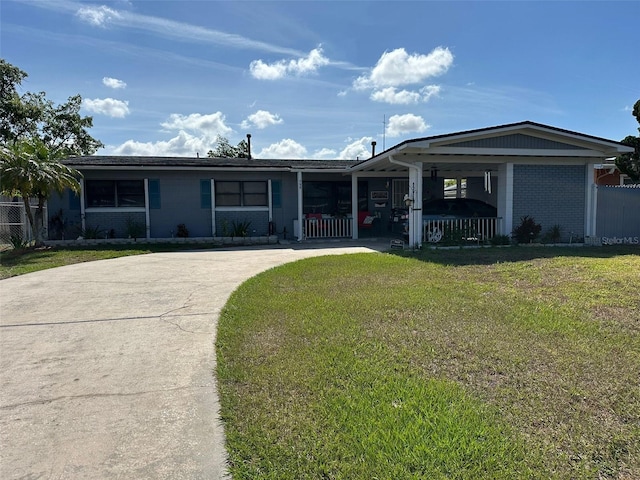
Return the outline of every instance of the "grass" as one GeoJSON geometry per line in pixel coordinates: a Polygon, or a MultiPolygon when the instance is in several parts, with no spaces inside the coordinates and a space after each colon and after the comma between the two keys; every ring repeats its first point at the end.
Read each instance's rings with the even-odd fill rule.
{"type": "MultiPolygon", "coordinates": [[[[522,248],[402,252],[391,255],[357,255],[309,259],[268,271],[250,280],[234,293],[221,315],[218,338],[218,379],[233,478],[297,479],[476,478],[640,478],[640,253],[636,247],[600,248],[522,248]]],[[[139,245],[12,251],[0,255],[0,278],[77,262],[180,249],[175,245],[139,245]]]]}
{"type": "Polygon", "coordinates": [[[637,248],[512,248],[500,249],[428,251],[417,254],[367,254],[309,259],[277,268],[251,279],[236,291],[221,314],[217,343],[219,387],[233,478],[237,479],[538,478],[640,478],[640,253],[637,248]]]}

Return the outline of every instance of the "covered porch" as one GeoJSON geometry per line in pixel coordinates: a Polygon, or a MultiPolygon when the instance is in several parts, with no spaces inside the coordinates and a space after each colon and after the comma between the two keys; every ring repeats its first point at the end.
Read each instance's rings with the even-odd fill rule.
{"type": "Polygon", "coordinates": [[[524,216],[535,217],[545,230],[558,227],[567,238],[586,237],[595,234],[595,213],[596,201],[593,182],[593,165],[624,151],[624,145],[604,139],[531,122],[526,121],[518,123],[410,140],[401,143],[351,167],[352,182],[355,186],[360,178],[397,178],[403,176],[407,179],[404,199],[407,209],[407,242],[410,247],[420,247],[424,242],[436,240],[448,230],[458,229],[469,238],[486,241],[497,235],[509,235],[524,216]],[[456,197],[479,200],[495,207],[495,215],[485,218],[480,215],[472,215],[461,220],[452,218],[433,219],[423,213],[423,206],[430,200],[445,197],[444,179],[456,179],[456,197]]]}

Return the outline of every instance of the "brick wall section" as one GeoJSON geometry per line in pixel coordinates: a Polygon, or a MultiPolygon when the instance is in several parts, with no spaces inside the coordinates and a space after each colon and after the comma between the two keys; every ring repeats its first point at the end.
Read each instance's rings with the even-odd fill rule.
{"type": "Polygon", "coordinates": [[[561,226],[561,241],[569,241],[571,233],[575,242],[576,237],[582,238],[584,234],[586,186],[585,169],[584,165],[514,165],[513,192],[513,224],[514,228],[521,224],[521,217],[527,215],[533,217],[537,223],[542,225],[541,236],[556,224],[561,226]]]}
{"type": "Polygon", "coordinates": [[[267,211],[249,211],[245,212],[239,211],[216,211],[216,236],[231,236],[230,232],[232,231],[234,220],[237,224],[249,221],[248,236],[261,236],[268,235],[269,216],[267,211]],[[224,223],[226,220],[226,227],[228,232],[225,235],[224,228],[224,223]]]}

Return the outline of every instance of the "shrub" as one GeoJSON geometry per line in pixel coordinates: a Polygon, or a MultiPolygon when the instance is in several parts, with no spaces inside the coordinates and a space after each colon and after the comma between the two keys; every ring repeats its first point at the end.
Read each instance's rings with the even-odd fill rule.
{"type": "Polygon", "coordinates": [[[513,230],[513,235],[518,243],[532,243],[538,236],[542,228],[540,224],[535,223],[535,218],[526,215],[521,217],[521,221],[520,225],[513,230]]]}
{"type": "Polygon", "coordinates": [[[177,224],[177,229],[176,236],[182,238],[186,238],[189,236],[189,232],[185,224],[179,224],[178,226],[177,224]]]}
{"type": "Polygon", "coordinates": [[[490,244],[493,246],[506,245],[510,245],[511,243],[511,237],[508,235],[496,235],[490,239],[490,244]]]}
{"type": "Polygon", "coordinates": [[[126,220],[125,232],[128,237],[134,239],[134,241],[143,236],[146,230],[146,226],[142,223],[134,220],[132,217],[128,217],[126,220]]]}
{"type": "Polygon", "coordinates": [[[251,223],[250,221],[238,222],[232,221],[231,236],[234,237],[247,237],[248,233],[249,227],[251,223]]]}

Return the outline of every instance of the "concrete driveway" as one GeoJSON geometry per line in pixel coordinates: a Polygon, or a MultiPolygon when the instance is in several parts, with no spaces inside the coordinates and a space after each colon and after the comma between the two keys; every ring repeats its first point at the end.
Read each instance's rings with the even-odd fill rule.
{"type": "Polygon", "coordinates": [[[219,406],[215,381],[215,334],[219,313],[232,291],[247,278],[279,264],[317,255],[369,252],[384,248],[384,244],[362,243],[367,247],[346,244],[264,247],[224,250],[163,253],[114,259],[62,267],[0,281],[0,479],[26,478],[85,479],[217,479],[226,477],[224,434],[218,415],[219,406]]]}

